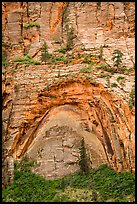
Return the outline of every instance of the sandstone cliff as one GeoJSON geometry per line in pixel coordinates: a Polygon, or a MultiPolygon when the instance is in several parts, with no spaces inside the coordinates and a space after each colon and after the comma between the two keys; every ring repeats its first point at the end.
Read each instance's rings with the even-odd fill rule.
{"type": "Polygon", "coordinates": [[[12,2],[4,3],[3,1],[3,12],[2,16],[3,34],[4,41],[10,52],[9,59],[15,56],[23,56],[24,51],[39,59],[40,57],[40,51],[45,40],[47,44],[50,52],[53,52],[54,50],[64,46],[70,46],[77,50],[80,48],[87,49],[96,50],[100,48],[100,46],[104,46],[104,58],[111,62],[112,51],[116,48],[120,50],[124,53],[124,61],[125,65],[131,66],[135,59],[134,52],[134,33],[135,9],[134,2],[86,2],[69,2],[71,3],[63,2],[12,2]],[[31,26],[29,22],[36,22],[35,26],[31,26]]]}
{"type": "Polygon", "coordinates": [[[130,108],[128,104],[134,93],[131,95],[134,85],[134,65],[135,61],[134,50],[135,50],[134,41],[135,6],[134,2],[27,2],[2,2],[2,23],[3,45],[4,53],[6,53],[3,69],[2,85],[3,99],[3,143],[5,157],[12,156],[16,159],[21,159],[27,153],[31,159],[36,159],[38,164],[33,170],[47,178],[61,177],[79,169],[78,163],[79,155],[79,145],[82,137],[84,137],[90,157],[93,169],[103,163],[107,163],[117,171],[130,170],[134,173],[135,163],[135,158],[134,113],[134,102],[130,108]],[[112,54],[115,49],[119,50],[123,53],[122,64],[122,68],[115,71],[113,65],[112,54]],[[46,60],[42,60],[43,45],[45,45],[46,60]]]}

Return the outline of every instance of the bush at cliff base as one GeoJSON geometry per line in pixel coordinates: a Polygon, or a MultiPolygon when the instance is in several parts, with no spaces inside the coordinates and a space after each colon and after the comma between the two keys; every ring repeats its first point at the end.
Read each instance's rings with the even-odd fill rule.
{"type": "Polygon", "coordinates": [[[47,180],[40,176],[32,172],[30,166],[25,164],[20,164],[18,163],[15,167],[15,176],[13,184],[5,189],[2,189],[2,201],[5,202],[75,202],[106,202],[104,201],[111,202],[116,202],[116,201],[120,202],[135,201],[135,178],[130,172],[126,172],[118,173],[111,169],[105,164],[101,165],[98,169],[92,169],[86,174],[80,173],[82,172],[77,172],[65,177],[53,180],[47,180]]]}

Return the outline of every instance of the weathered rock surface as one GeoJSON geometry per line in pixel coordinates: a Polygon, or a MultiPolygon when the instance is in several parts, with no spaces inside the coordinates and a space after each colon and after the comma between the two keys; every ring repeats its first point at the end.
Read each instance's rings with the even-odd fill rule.
{"type": "Polygon", "coordinates": [[[28,53],[40,60],[40,53],[43,43],[46,42],[50,52],[52,52],[60,47],[72,46],[77,52],[80,48],[93,50],[99,52],[101,46],[103,46],[103,57],[112,65],[112,54],[114,49],[119,49],[124,53],[123,60],[124,64],[129,67],[132,67],[135,60],[135,51],[134,47],[135,41],[135,26],[134,28],[135,20],[135,2],[3,2],[2,28],[3,32],[3,36],[5,44],[9,45],[9,59],[23,56],[23,53],[28,53]],[[31,22],[35,22],[40,26],[35,26],[26,28],[25,25],[31,22]]]}
{"type": "Polygon", "coordinates": [[[131,68],[134,63],[134,16],[135,8],[133,2],[72,2],[68,3],[64,2],[3,2],[3,11],[2,18],[4,42],[9,53],[8,59],[10,63],[2,77],[3,109],[3,124],[4,136],[3,134],[4,154],[7,158],[12,155],[16,159],[20,159],[26,154],[32,159],[36,159],[38,164],[32,170],[49,179],[60,177],[80,169],[78,164],[80,140],[84,137],[86,145],[90,158],[92,167],[95,168],[101,164],[106,163],[116,170],[119,171],[129,170],[135,172],[135,135],[134,131],[135,121],[135,114],[134,107],[130,110],[128,105],[129,95],[134,84],[134,70],[127,75],[123,73],[124,79],[124,85],[120,85],[117,81],[119,73],[113,74],[103,71],[109,78],[101,78],[102,70],[97,68],[98,58],[92,56],[92,60],[96,62],[91,71],[83,74],[80,70],[86,65],[79,59],[75,59],[75,55],[83,48],[83,53],[90,52],[100,55],[100,46],[103,46],[103,57],[111,66],[112,62],[111,60],[113,49],[120,49],[123,53],[123,64],[131,68]],[[72,46],[69,54],[74,56],[74,59],[66,65],[63,63],[42,65],[41,60],[41,50],[44,40],[47,44],[49,53],[53,53],[57,48],[72,46]],[[30,54],[36,59],[40,61],[40,65],[18,65],[12,61],[17,57],[23,57],[24,52],[30,54]],[[36,22],[40,25],[27,28],[23,26],[32,21],[36,22]],[[117,83],[117,87],[110,86],[115,82],[117,83]]]}
{"type": "Polygon", "coordinates": [[[128,169],[134,170],[134,118],[127,104],[121,99],[115,96],[110,92],[105,89],[103,85],[99,84],[92,79],[83,78],[82,74],[77,74],[77,77],[69,75],[65,80],[60,77],[54,82],[55,78],[51,79],[50,84],[45,85],[46,77],[48,74],[44,74],[44,70],[49,67],[45,65],[41,69],[41,73],[43,77],[40,77],[40,69],[38,77],[37,71],[40,65],[30,67],[26,70],[25,66],[18,70],[13,78],[16,85],[12,109],[12,113],[8,130],[9,138],[6,142],[7,147],[15,159],[20,159],[26,152],[31,159],[37,159],[39,166],[33,170],[48,178],[52,178],[66,174],[78,170],[79,148],[80,140],[84,137],[85,139],[93,167],[97,167],[102,163],[107,163],[115,169],[121,171],[128,169]],[[29,73],[29,68],[31,73],[33,69],[33,79],[29,73]],[[43,89],[40,92],[39,88],[43,89]],[[22,81],[19,80],[23,77],[22,81]]]}

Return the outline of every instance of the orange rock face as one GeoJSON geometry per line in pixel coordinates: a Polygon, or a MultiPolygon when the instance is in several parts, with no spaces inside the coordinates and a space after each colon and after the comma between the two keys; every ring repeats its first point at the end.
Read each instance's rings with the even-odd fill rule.
{"type": "Polygon", "coordinates": [[[20,159],[27,154],[29,158],[37,160],[37,164],[32,170],[48,179],[60,177],[79,170],[79,166],[78,162],[80,157],[79,149],[81,139],[84,138],[87,150],[91,163],[91,167],[96,168],[102,163],[106,163],[118,172],[127,171],[135,172],[135,108],[130,109],[128,103],[129,95],[134,84],[134,73],[133,66],[135,61],[134,56],[134,17],[135,7],[133,2],[125,3],[121,2],[15,2],[3,2],[2,26],[5,48],[8,53],[8,59],[9,63],[3,76],[2,90],[3,96],[3,143],[6,150],[5,157],[13,156],[16,159],[20,159]],[[122,74],[118,72],[114,74],[107,70],[103,69],[103,62],[112,66],[106,68],[113,68],[111,57],[114,49],[122,50],[123,56],[122,64],[132,69],[131,73],[123,74],[123,84],[117,83],[122,74]],[[67,57],[72,56],[71,61],[67,64],[65,60],[54,64],[41,61],[41,52],[44,41],[46,42],[49,54],[54,54],[58,57],[67,57]],[[27,54],[31,54],[33,60],[38,60],[40,65],[19,65],[14,62],[14,57],[23,57],[27,54]],[[70,48],[64,56],[62,53],[56,54],[58,48],[70,48]],[[91,70],[86,70],[90,63],[86,61],[94,62],[91,70]],[[83,56],[86,52],[91,54],[88,59],[83,56]],[[102,57],[100,62],[101,48],[103,48],[102,57]],[[31,22],[36,22],[35,26],[31,26],[31,22]],[[82,49],[82,54],[78,52],[82,49]],[[102,68],[98,66],[102,64],[102,68]]]}
{"type": "Polygon", "coordinates": [[[92,167],[96,168],[103,163],[107,163],[117,171],[130,170],[134,171],[134,124],[132,119],[132,115],[127,105],[120,99],[106,91],[103,85],[95,83],[94,81],[85,79],[80,77],[73,79],[68,79],[47,88],[48,89],[39,93],[35,107],[32,111],[33,119],[29,119],[29,114],[26,118],[26,122],[20,127],[20,131],[14,139],[11,150],[12,153],[16,159],[21,158],[26,152],[31,159],[36,159],[41,164],[39,168],[34,169],[37,173],[41,174],[47,178],[52,178],[65,175],[63,167],[67,166],[69,170],[65,172],[69,173],[78,169],[79,149],[80,140],[84,137],[91,160],[92,164],[92,167]],[[44,173],[42,169],[47,165],[48,161],[51,162],[49,169],[44,173]],[[62,157],[56,154],[60,149],[62,157]],[[68,150],[68,158],[64,158],[68,150]],[[56,164],[58,167],[54,168],[56,164]]]}

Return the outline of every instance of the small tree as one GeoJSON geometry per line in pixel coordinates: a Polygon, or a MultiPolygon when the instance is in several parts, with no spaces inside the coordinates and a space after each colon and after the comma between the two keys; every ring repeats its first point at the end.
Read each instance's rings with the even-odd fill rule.
{"type": "MultiPolygon", "coordinates": [[[[99,59],[102,60],[103,58],[103,46],[101,44],[100,48],[100,50],[99,59]]],[[[101,3],[101,2],[100,1],[100,3],[101,3]]]]}
{"type": "Polygon", "coordinates": [[[52,55],[48,53],[48,47],[45,41],[42,47],[41,54],[41,60],[45,62],[46,62],[46,60],[52,57],[52,55]]]}
{"type": "Polygon", "coordinates": [[[114,50],[112,59],[114,62],[114,67],[115,65],[118,69],[119,67],[122,63],[122,59],[123,53],[119,50],[114,50]]]}
{"type": "Polygon", "coordinates": [[[89,158],[86,152],[85,144],[84,139],[85,138],[82,138],[79,150],[80,150],[80,156],[79,163],[80,169],[82,173],[88,173],[89,169],[89,158]]]}
{"type": "Polygon", "coordinates": [[[67,41],[66,50],[68,51],[73,49],[74,45],[73,40],[75,37],[74,33],[74,29],[72,28],[69,29],[67,26],[68,31],[67,32],[67,41]]]}

